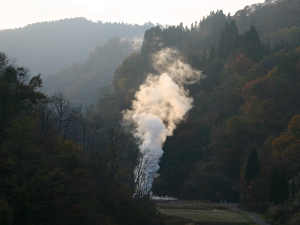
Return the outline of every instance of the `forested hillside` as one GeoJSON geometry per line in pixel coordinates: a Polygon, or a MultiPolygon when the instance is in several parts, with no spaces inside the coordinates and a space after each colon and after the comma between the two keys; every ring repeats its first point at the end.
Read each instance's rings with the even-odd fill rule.
{"type": "Polygon", "coordinates": [[[164,224],[165,219],[158,213],[154,204],[148,197],[133,198],[136,183],[133,178],[133,170],[138,163],[139,155],[135,146],[124,132],[118,126],[102,119],[96,109],[79,107],[74,105],[61,94],[50,97],[46,97],[40,90],[42,83],[40,76],[33,76],[25,69],[14,64],[1,52],[0,57],[0,196],[0,225],[23,224],[64,224],[77,225],[90,224],[105,224],[109,225],[122,224],[135,225],[146,224],[164,224]]]}
{"type": "Polygon", "coordinates": [[[280,0],[267,0],[263,3],[255,4],[251,6],[246,6],[244,9],[237,11],[233,17],[236,21],[237,26],[240,34],[244,33],[252,24],[256,27],[262,41],[266,42],[268,41],[272,46],[277,45],[287,45],[293,48],[300,45],[300,31],[299,27],[300,21],[299,15],[300,11],[300,2],[297,0],[284,1],[280,0]]]}
{"type": "MultiPolygon", "coordinates": [[[[164,71],[163,65],[152,63],[157,53],[166,48],[173,49],[183,62],[176,66],[180,69],[186,67],[201,71],[205,78],[193,83],[185,82],[179,89],[192,97],[194,106],[180,123],[176,121],[162,121],[166,127],[171,123],[178,127],[167,138],[163,146],[164,152],[159,164],[160,168],[153,184],[152,191],[158,195],[171,195],[180,199],[237,202],[245,209],[269,214],[273,224],[300,224],[300,131],[300,46],[298,33],[300,26],[299,0],[277,0],[245,8],[233,16],[225,15],[221,9],[186,28],[181,24],[161,29],[158,25],[145,31],[141,50],[131,54],[115,69],[111,87],[101,94],[96,105],[80,106],[73,103],[60,93],[48,96],[41,92],[42,80],[22,67],[16,66],[4,54],[0,55],[0,224],[18,224],[25,221],[30,224],[167,224],[145,192],[136,193],[139,185],[136,172],[145,168],[143,162],[151,159],[140,153],[135,138],[128,128],[123,130],[121,123],[124,110],[131,108],[137,92],[149,74],[158,74],[160,69],[164,71]],[[279,16],[272,20],[279,10],[279,16]]],[[[102,56],[108,54],[110,62],[120,50],[130,49],[130,42],[113,39],[94,51],[85,63],[76,64],[61,72],[61,76],[53,76],[52,84],[70,82],[69,90],[76,99],[76,91],[89,89],[97,81],[98,71],[111,66],[102,66],[106,59],[102,56]],[[80,80],[85,76],[90,77],[90,81],[80,80]]],[[[80,101],[85,101],[91,93],[86,91],[80,101]]]]}
{"type": "Polygon", "coordinates": [[[282,1],[267,2],[258,7],[252,6],[249,15],[249,23],[242,27],[237,13],[234,17],[224,15],[222,11],[213,12],[207,17],[190,27],[172,26],[163,29],[156,27],[149,29],[145,33],[141,52],[132,55],[123,61],[122,65],[117,68],[113,81],[114,93],[100,100],[100,104],[104,106],[109,103],[110,119],[113,115],[116,120],[121,118],[120,112],[124,109],[130,108],[136,92],[144,81],[147,75],[155,70],[151,65],[152,55],[167,47],[178,49],[189,64],[203,72],[206,78],[200,82],[186,87],[194,100],[194,107],[184,122],[178,125],[173,136],[169,137],[163,147],[164,153],[160,163],[159,176],[154,180],[153,193],[160,195],[171,195],[184,199],[198,199],[218,202],[222,199],[232,202],[240,201],[246,209],[269,213],[274,221],[280,221],[284,224],[298,224],[300,220],[296,213],[300,210],[297,204],[299,192],[299,165],[297,128],[300,111],[299,75],[300,55],[298,34],[300,13],[296,13],[300,1],[282,1]],[[284,18],[280,26],[272,26],[272,30],[265,29],[273,24],[272,18],[281,7],[280,18],[284,18]],[[286,31],[288,36],[283,35],[278,39],[274,39],[274,34],[286,31]],[[264,14],[265,28],[260,26],[264,14]],[[250,18],[254,18],[256,14],[256,23],[251,23],[250,18]],[[259,27],[259,32],[255,25],[259,27]]]}
{"type": "Polygon", "coordinates": [[[94,51],[90,53],[87,60],[83,63],[77,62],[70,67],[50,76],[46,77],[43,82],[43,92],[48,95],[63,92],[73,103],[87,105],[92,103],[95,104],[101,94],[110,89],[111,82],[114,74],[115,68],[121,64],[123,60],[132,53],[140,50],[141,45],[140,40],[128,40],[116,38],[112,38],[106,42],[103,46],[96,47],[94,51]]]}
{"type": "Polygon", "coordinates": [[[93,51],[96,46],[101,46],[109,39],[115,37],[127,39],[141,37],[146,30],[153,26],[151,23],[143,25],[132,25],[121,23],[102,23],[101,21],[95,22],[90,21],[84,18],[76,18],[72,19],[65,19],[57,21],[44,22],[28,25],[22,28],[4,30],[0,31],[0,51],[5,53],[9,57],[17,59],[18,64],[28,67],[33,74],[41,73],[43,77],[59,72],[61,70],[70,66],[75,62],[82,62],[86,60],[89,53],[93,51]]]}

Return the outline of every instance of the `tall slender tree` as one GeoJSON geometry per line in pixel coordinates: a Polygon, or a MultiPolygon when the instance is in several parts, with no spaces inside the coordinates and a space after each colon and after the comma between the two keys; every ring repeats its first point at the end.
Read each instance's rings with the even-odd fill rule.
{"type": "Polygon", "coordinates": [[[280,178],[277,164],[274,169],[272,177],[270,190],[269,195],[269,201],[272,202],[276,204],[280,203],[280,178]]]}
{"type": "Polygon", "coordinates": [[[17,204],[14,209],[13,216],[13,225],[31,225],[32,223],[32,213],[28,199],[27,193],[24,187],[23,186],[20,190],[17,204]]]}
{"type": "Polygon", "coordinates": [[[213,44],[209,53],[208,62],[210,63],[216,58],[216,54],[214,45],[213,44]]]}
{"type": "Polygon", "coordinates": [[[253,181],[255,178],[259,176],[260,168],[260,166],[258,156],[256,149],[252,149],[252,150],[249,155],[248,158],[247,162],[246,167],[244,178],[244,181],[249,182],[253,181]]]}
{"type": "Polygon", "coordinates": [[[221,36],[219,40],[218,47],[218,57],[224,60],[234,51],[237,49],[239,41],[239,37],[238,30],[234,19],[229,23],[231,24],[226,23],[225,26],[224,30],[222,31],[221,36]]]}
{"type": "Polygon", "coordinates": [[[270,192],[269,197],[269,201],[274,203],[277,204],[281,203],[289,199],[289,186],[287,178],[285,174],[285,170],[283,168],[283,170],[280,177],[278,169],[277,164],[274,169],[273,175],[272,178],[270,192]]]}
{"type": "Polygon", "coordinates": [[[243,37],[242,43],[245,50],[245,55],[253,60],[257,62],[261,61],[264,55],[263,47],[259,38],[258,33],[256,29],[252,24],[249,30],[250,31],[246,31],[243,37]]]}
{"type": "Polygon", "coordinates": [[[283,169],[280,179],[280,183],[281,191],[280,189],[281,196],[280,194],[281,198],[280,201],[283,202],[288,200],[289,196],[289,185],[288,180],[285,173],[285,170],[283,169]]]}

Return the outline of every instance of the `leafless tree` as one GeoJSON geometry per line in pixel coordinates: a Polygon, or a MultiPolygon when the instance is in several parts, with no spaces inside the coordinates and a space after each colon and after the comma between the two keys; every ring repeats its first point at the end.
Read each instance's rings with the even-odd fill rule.
{"type": "Polygon", "coordinates": [[[153,171],[156,165],[155,160],[156,162],[155,157],[153,153],[152,153],[150,149],[145,149],[140,155],[138,163],[136,167],[135,166],[134,175],[135,195],[133,196],[140,198],[144,196],[149,194],[149,182],[152,182],[154,177],[153,178],[154,174],[149,171],[153,171]]]}
{"type": "Polygon", "coordinates": [[[63,141],[64,141],[68,138],[69,139],[76,139],[76,130],[75,125],[77,121],[79,114],[79,108],[74,106],[62,93],[58,93],[60,94],[55,94],[51,99],[52,109],[51,107],[53,117],[54,117],[59,133],[61,136],[63,141]]]}
{"type": "Polygon", "coordinates": [[[126,151],[126,138],[122,131],[115,128],[110,128],[108,131],[107,144],[106,144],[108,164],[110,166],[110,170],[111,174],[110,173],[111,178],[113,178],[118,174],[121,164],[121,160],[125,157],[126,151]]]}
{"type": "Polygon", "coordinates": [[[83,112],[82,105],[79,109],[79,123],[81,139],[81,144],[85,152],[90,151],[93,149],[97,139],[101,133],[101,129],[103,121],[102,120],[100,116],[94,109],[93,105],[91,105],[86,107],[84,111],[83,112]]]}
{"type": "Polygon", "coordinates": [[[39,121],[39,131],[38,129],[39,135],[39,144],[41,144],[45,142],[47,138],[46,138],[49,133],[49,132],[53,126],[54,122],[53,118],[52,113],[51,105],[49,101],[47,101],[37,105],[37,109],[39,121]]]}

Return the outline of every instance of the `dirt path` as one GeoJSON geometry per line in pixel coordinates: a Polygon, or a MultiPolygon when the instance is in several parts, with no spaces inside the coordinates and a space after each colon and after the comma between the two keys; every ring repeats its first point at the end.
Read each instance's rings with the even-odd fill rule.
{"type": "Polygon", "coordinates": [[[256,214],[252,212],[245,211],[241,209],[238,208],[238,204],[232,203],[231,204],[227,204],[228,206],[231,210],[244,213],[250,216],[252,220],[256,223],[260,225],[271,225],[269,224],[264,221],[256,214]]]}

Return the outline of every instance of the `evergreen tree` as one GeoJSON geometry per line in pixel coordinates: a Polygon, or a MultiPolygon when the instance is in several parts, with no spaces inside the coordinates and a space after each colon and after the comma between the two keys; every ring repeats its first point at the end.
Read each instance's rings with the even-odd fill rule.
{"type": "Polygon", "coordinates": [[[275,166],[272,178],[270,192],[269,197],[269,201],[274,203],[277,204],[281,203],[289,199],[289,186],[287,178],[285,174],[285,170],[283,170],[281,176],[279,176],[278,166],[275,166]]]}
{"type": "Polygon", "coordinates": [[[2,206],[0,210],[0,224],[3,225],[7,225],[11,224],[9,222],[9,207],[8,207],[6,202],[4,202],[3,201],[2,206]]]}
{"type": "Polygon", "coordinates": [[[227,32],[226,32],[228,29],[228,24],[226,21],[225,27],[222,32],[219,40],[218,47],[218,57],[222,59],[226,58],[225,57],[225,49],[227,32]]]}
{"type": "Polygon", "coordinates": [[[227,42],[229,50],[228,48],[228,50],[229,54],[237,49],[239,41],[239,39],[238,28],[237,28],[235,20],[232,20],[229,26],[229,33],[227,42]]]}
{"type": "Polygon", "coordinates": [[[152,53],[159,51],[161,47],[160,46],[162,43],[162,31],[160,27],[158,26],[154,27],[153,27],[145,32],[143,42],[141,49],[141,53],[143,57],[147,57],[146,56],[151,54],[152,53]]]}
{"type": "Polygon", "coordinates": [[[32,213],[28,199],[27,193],[24,187],[20,190],[19,194],[17,204],[14,209],[13,216],[13,225],[28,225],[32,224],[32,213]]]}
{"type": "Polygon", "coordinates": [[[259,176],[260,168],[260,166],[258,156],[256,149],[252,149],[252,150],[249,155],[248,158],[247,162],[246,167],[244,178],[244,181],[250,182],[253,181],[254,178],[259,176]]]}
{"type": "Polygon", "coordinates": [[[271,54],[271,47],[269,42],[265,43],[266,42],[262,42],[262,46],[264,55],[267,56],[270,54],[271,54]]]}
{"type": "Polygon", "coordinates": [[[288,180],[285,173],[285,170],[283,169],[280,180],[281,193],[280,197],[281,196],[280,202],[283,202],[288,200],[289,196],[289,187],[288,180]]]}
{"type": "Polygon", "coordinates": [[[274,169],[271,182],[271,186],[269,196],[269,201],[274,203],[276,204],[280,203],[280,197],[281,193],[280,192],[281,188],[280,187],[280,178],[277,165],[276,165],[274,169]]]}
{"type": "Polygon", "coordinates": [[[207,54],[205,49],[203,52],[201,63],[202,68],[203,67],[207,61],[207,54]]]}
{"type": "Polygon", "coordinates": [[[214,45],[212,45],[209,55],[208,60],[209,64],[210,63],[216,58],[216,54],[214,45]]]}
{"type": "Polygon", "coordinates": [[[243,37],[243,41],[242,41],[246,56],[257,62],[261,61],[264,55],[263,48],[263,47],[259,38],[258,33],[256,29],[252,24],[249,30],[250,31],[246,31],[243,37]]]}
{"type": "Polygon", "coordinates": [[[200,36],[201,38],[201,50],[206,49],[207,51],[207,47],[209,47],[213,45],[217,46],[223,29],[224,29],[225,25],[228,21],[225,14],[224,14],[222,10],[221,10],[214,13],[212,13],[208,16],[203,18],[200,22],[198,26],[198,36],[195,38],[199,39],[200,36]]]}
{"type": "Polygon", "coordinates": [[[291,191],[291,195],[294,196],[297,190],[296,188],[295,177],[293,177],[290,190],[291,191]]]}
{"type": "Polygon", "coordinates": [[[225,60],[232,52],[236,50],[238,46],[239,38],[238,30],[236,25],[235,20],[232,20],[230,24],[226,23],[225,26],[224,30],[222,31],[221,36],[219,40],[218,49],[218,57],[225,60]]]}

